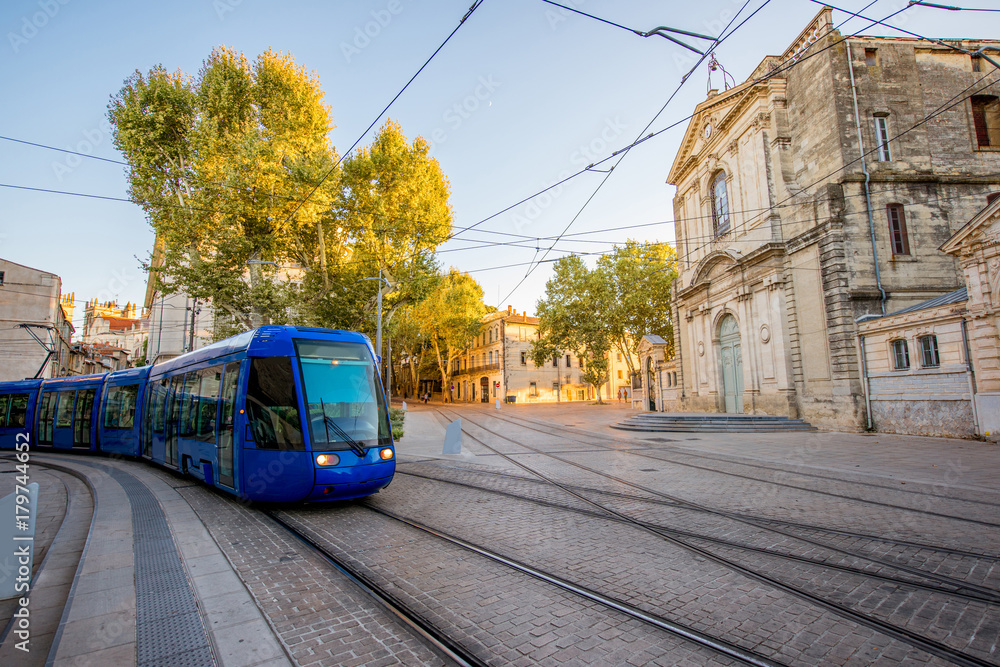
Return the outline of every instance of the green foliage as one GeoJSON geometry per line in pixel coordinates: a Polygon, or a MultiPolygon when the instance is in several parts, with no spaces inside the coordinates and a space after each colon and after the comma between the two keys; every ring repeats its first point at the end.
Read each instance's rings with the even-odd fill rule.
{"type": "Polygon", "coordinates": [[[610,293],[599,272],[588,270],[580,257],[573,255],[559,259],[554,266],[554,276],[546,283],[546,297],[537,303],[537,312],[540,320],[538,340],[533,341],[529,352],[536,366],[541,366],[556,355],[571,350],[581,360],[583,381],[598,387],[608,381],[609,363],[607,356],[611,344],[604,315],[609,308],[610,293]]]}
{"type": "Polygon", "coordinates": [[[147,73],[136,71],[108,104],[114,142],[127,160],[130,198],[143,207],[158,239],[149,265],[164,292],[182,291],[230,315],[217,325],[217,336],[273,321],[375,331],[374,312],[378,287],[388,310],[419,301],[438,272],[433,250],[450,234],[452,222],[448,183],[423,138],[408,142],[397,122],[387,120],[370,147],[361,149],[338,166],[338,157],[327,137],[333,125],[319,82],[289,55],[268,50],[251,62],[236,50],[220,46],[212,51],[195,78],[157,66],[147,73]],[[359,281],[381,274],[389,284],[359,281]]]}
{"type": "Polygon", "coordinates": [[[404,424],[406,413],[403,409],[389,406],[389,416],[391,425],[393,440],[398,440],[404,437],[404,424]]]}
{"type": "Polygon", "coordinates": [[[546,297],[538,302],[539,338],[531,344],[530,355],[538,367],[566,351],[573,351],[583,363],[583,380],[598,387],[609,380],[609,353],[613,346],[623,353],[631,371],[635,372],[630,353],[636,353],[639,340],[646,334],[657,334],[672,342],[670,307],[671,285],[676,276],[675,253],[667,244],[645,244],[629,241],[600,258],[595,269],[589,269],[579,256],[563,257],[554,264],[554,276],[546,283],[546,297]]]}
{"type": "Polygon", "coordinates": [[[483,289],[467,274],[463,274],[452,268],[449,273],[440,276],[434,286],[423,300],[416,304],[412,311],[411,317],[426,341],[427,348],[431,351],[441,377],[445,401],[452,401],[448,379],[448,370],[450,362],[457,359],[468,347],[481,328],[481,319],[488,309],[483,303],[483,289]]]}
{"type": "Polygon", "coordinates": [[[673,358],[673,333],[671,311],[671,296],[673,283],[677,276],[676,253],[672,247],[664,243],[640,243],[629,239],[624,246],[615,246],[613,251],[600,257],[596,268],[608,293],[608,309],[605,315],[609,336],[615,348],[625,356],[631,371],[635,372],[629,352],[636,354],[641,337],[648,334],[659,335],[668,342],[667,356],[673,358]]]}

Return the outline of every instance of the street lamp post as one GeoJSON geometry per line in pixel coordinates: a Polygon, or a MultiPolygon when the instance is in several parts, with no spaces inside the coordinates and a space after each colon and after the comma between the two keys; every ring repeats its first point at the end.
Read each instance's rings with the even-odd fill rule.
{"type": "MultiPolygon", "coordinates": [[[[382,329],[382,286],[383,282],[387,286],[391,286],[388,280],[382,277],[380,268],[379,277],[367,277],[359,280],[379,280],[379,286],[377,296],[377,321],[376,344],[376,351],[379,359],[381,358],[382,348],[381,349],[382,329]]],[[[380,378],[382,375],[382,365],[379,361],[379,368],[380,378]]]]}

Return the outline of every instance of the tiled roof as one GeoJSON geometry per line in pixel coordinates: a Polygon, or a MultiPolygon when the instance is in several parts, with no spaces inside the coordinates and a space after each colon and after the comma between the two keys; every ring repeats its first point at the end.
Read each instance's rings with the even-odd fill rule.
{"type": "Polygon", "coordinates": [[[104,316],[103,319],[108,322],[110,330],[125,330],[133,328],[138,324],[138,320],[125,318],[104,316]]]}

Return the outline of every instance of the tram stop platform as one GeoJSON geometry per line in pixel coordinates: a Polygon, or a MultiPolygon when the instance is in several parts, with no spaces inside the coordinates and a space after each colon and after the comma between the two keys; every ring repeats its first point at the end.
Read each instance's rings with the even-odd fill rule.
{"type": "MultiPolygon", "coordinates": [[[[294,663],[225,555],[179,490],[195,482],[131,461],[31,452],[30,480],[39,483],[33,576],[27,598],[27,629],[19,598],[0,601],[0,665],[71,665],[276,666],[294,663]]],[[[0,482],[3,495],[13,490],[14,463],[11,457],[0,456],[0,482]]]]}

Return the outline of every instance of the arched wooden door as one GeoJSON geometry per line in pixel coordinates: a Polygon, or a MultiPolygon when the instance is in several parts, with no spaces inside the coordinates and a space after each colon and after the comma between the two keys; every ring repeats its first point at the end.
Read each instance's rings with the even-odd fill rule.
{"type": "Polygon", "coordinates": [[[722,373],[723,392],[725,399],[725,412],[730,413],[743,413],[743,380],[741,346],[740,335],[737,320],[731,315],[726,315],[719,324],[720,344],[720,362],[722,373]]]}

